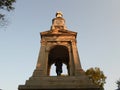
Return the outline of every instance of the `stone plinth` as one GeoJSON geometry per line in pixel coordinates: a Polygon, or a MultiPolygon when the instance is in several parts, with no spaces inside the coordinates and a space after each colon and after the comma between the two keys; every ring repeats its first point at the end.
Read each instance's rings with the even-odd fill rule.
{"type": "Polygon", "coordinates": [[[48,76],[50,77],[46,76],[48,77],[33,77],[28,80],[27,80],[25,85],[21,85],[19,86],[19,90],[100,90],[100,88],[92,83],[91,82],[86,76],[48,76]]]}

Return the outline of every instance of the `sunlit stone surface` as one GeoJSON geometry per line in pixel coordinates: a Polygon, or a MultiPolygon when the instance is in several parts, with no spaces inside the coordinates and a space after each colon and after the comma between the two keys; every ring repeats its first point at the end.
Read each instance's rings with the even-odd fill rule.
{"type": "Polygon", "coordinates": [[[100,88],[92,83],[85,74],[84,70],[82,69],[78,53],[76,42],[77,33],[69,30],[66,27],[62,12],[58,12],[57,11],[56,16],[52,21],[52,25],[50,30],[43,32],[40,33],[41,37],[41,45],[37,63],[36,68],[33,73],[33,75],[28,79],[30,80],[26,80],[25,85],[19,85],[18,90],[100,90],[100,88]],[[58,76],[50,76],[50,71],[51,67],[54,63],[57,69],[56,72],[57,74],[59,72],[58,76]],[[63,64],[65,64],[67,68],[67,75],[62,75],[62,70],[61,68],[63,64]],[[57,64],[56,65],[55,63],[57,62],[57,64]]]}

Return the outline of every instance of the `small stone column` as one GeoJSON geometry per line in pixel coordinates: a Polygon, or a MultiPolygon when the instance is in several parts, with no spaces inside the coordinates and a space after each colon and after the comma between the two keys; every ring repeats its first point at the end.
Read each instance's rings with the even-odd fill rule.
{"type": "Polygon", "coordinates": [[[74,41],[71,41],[72,49],[73,58],[74,62],[75,70],[75,76],[80,75],[83,73],[82,67],[81,66],[79,57],[77,48],[75,39],[74,41]]]}
{"type": "Polygon", "coordinates": [[[37,63],[36,67],[35,71],[34,69],[33,77],[46,76],[47,75],[46,72],[46,66],[45,68],[46,62],[46,44],[45,46],[46,42],[41,40],[41,45],[39,54],[37,63]]]}

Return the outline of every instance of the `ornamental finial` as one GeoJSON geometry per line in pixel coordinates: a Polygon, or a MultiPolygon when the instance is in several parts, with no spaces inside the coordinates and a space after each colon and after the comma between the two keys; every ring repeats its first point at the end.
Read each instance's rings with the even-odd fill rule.
{"type": "Polygon", "coordinates": [[[56,17],[63,17],[63,15],[61,11],[57,11],[56,13],[56,17]]]}

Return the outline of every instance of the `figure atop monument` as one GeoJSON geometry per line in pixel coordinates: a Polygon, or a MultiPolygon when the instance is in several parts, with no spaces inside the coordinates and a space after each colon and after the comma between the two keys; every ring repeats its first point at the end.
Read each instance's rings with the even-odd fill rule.
{"type": "Polygon", "coordinates": [[[57,11],[56,13],[56,17],[63,17],[63,15],[61,11],[57,11]]]}

